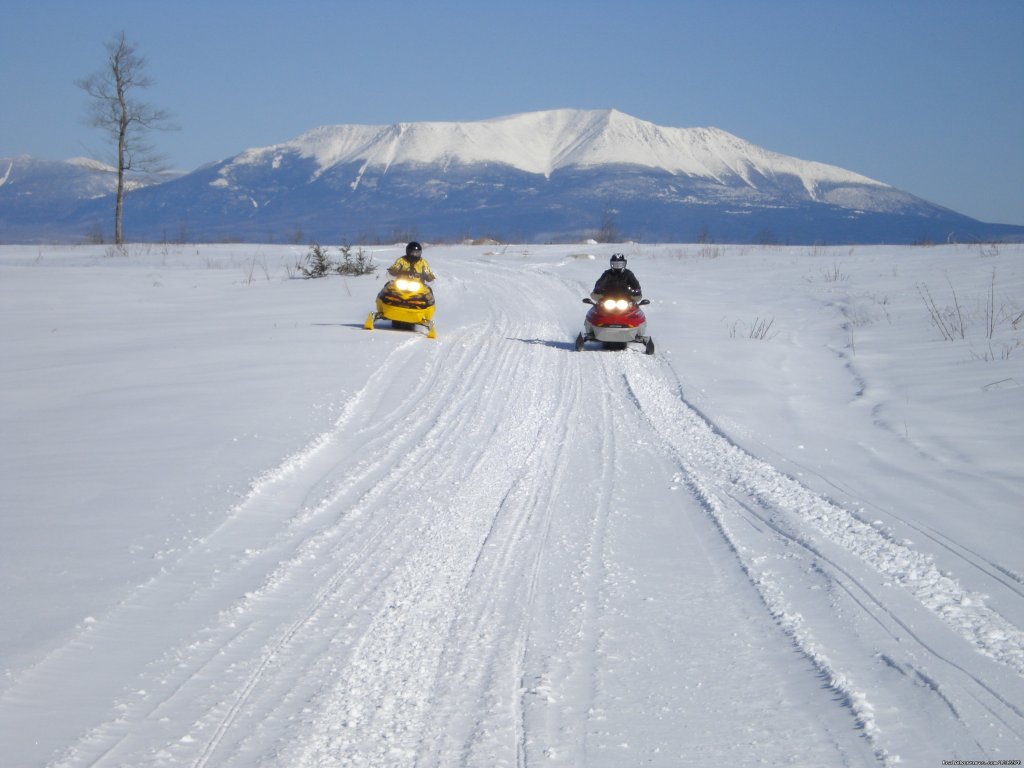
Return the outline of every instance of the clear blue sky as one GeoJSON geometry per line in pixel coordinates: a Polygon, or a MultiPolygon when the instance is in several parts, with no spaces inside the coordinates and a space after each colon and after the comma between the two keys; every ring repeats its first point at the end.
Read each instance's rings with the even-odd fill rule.
{"type": "Polygon", "coordinates": [[[81,123],[87,97],[72,83],[102,67],[105,43],[123,29],[145,58],[154,83],[143,99],[172,113],[182,130],[152,137],[174,168],[187,171],[253,147],[281,142],[322,124],[476,120],[551,108],[613,108],[667,127],[716,126],[773,151],[845,167],[985,221],[1024,224],[1024,2],[1020,0],[551,0],[278,0],[8,0],[3,7],[3,40],[0,46],[0,156],[27,154],[52,160],[103,152],[100,134],[81,123]]]}

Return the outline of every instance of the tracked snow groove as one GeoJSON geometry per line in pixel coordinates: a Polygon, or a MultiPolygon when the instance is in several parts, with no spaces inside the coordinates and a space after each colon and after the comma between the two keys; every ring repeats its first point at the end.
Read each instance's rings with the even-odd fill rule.
{"type": "MultiPolygon", "coordinates": [[[[545,394],[540,370],[519,370],[515,361],[498,359],[497,364],[518,391],[536,395],[492,404],[505,412],[498,423],[501,434],[484,452],[459,462],[456,446],[437,445],[438,461],[450,466],[451,484],[462,477],[451,498],[444,500],[427,497],[425,513],[440,524],[429,524],[421,530],[419,546],[390,573],[380,610],[352,653],[346,673],[321,695],[318,717],[308,724],[309,736],[288,764],[303,766],[328,764],[332,756],[347,755],[345,763],[371,765],[412,762],[430,714],[431,694],[448,637],[464,603],[473,597],[466,592],[496,525],[506,526],[514,544],[531,534],[526,546],[538,548],[520,574],[529,585],[544,543],[545,489],[557,484],[559,460],[549,453],[563,442],[548,435],[566,431],[566,419],[573,402],[545,394]]],[[[414,497],[426,495],[439,477],[428,467],[423,480],[412,478],[406,489],[414,497]]],[[[523,628],[510,627],[515,646],[521,646],[523,628]]],[[[460,396],[458,406],[473,407],[460,396]]],[[[528,609],[531,589],[525,596],[528,609]]]]}
{"type": "MultiPolygon", "coordinates": [[[[625,765],[936,765],[949,758],[1010,758],[1024,739],[1024,688],[1019,629],[935,567],[926,548],[902,541],[738,447],[690,405],[670,356],[574,351],[571,343],[582,317],[580,281],[565,277],[564,263],[522,263],[510,255],[453,260],[440,304],[438,341],[382,330],[358,337],[367,371],[343,400],[340,413],[301,449],[252,470],[255,479],[215,526],[124,599],[7,687],[0,698],[6,728],[43,720],[53,741],[34,750],[48,768],[251,768],[401,767],[618,768],[625,765]],[[72,696],[88,703],[66,718],[59,702],[72,696]],[[50,702],[55,712],[29,711],[24,702],[50,702]]],[[[331,341],[365,331],[340,324],[331,341]]]]}
{"type": "MultiPolygon", "coordinates": [[[[729,541],[775,619],[848,704],[884,765],[901,761],[900,753],[889,748],[895,723],[885,723],[876,711],[882,708],[864,686],[878,674],[863,658],[847,661],[835,626],[814,626],[806,621],[799,606],[807,599],[790,585],[791,571],[778,562],[796,558],[839,597],[831,598],[833,608],[849,600],[872,621],[886,627],[888,638],[872,642],[906,644],[907,637],[925,653],[876,650],[878,660],[932,692],[944,714],[953,714],[955,728],[969,727],[965,714],[969,709],[1007,731],[1008,744],[1019,740],[1024,730],[1024,708],[1019,697],[1024,663],[1024,632],[986,605],[984,596],[965,592],[953,576],[939,573],[930,556],[892,538],[887,532],[820,496],[733,444],[686,403],[674,375],[625,359],[622,373],[628,389],[642,412],[680,462],[681,476],[729,541]],[[914,613],[897,594],[895,600],[886,593],[894,586],[901,588],[980,653],[1004,666],[1004,673],[982,664],[966,665],[953,662],[945,647],[956,643],[925,641],[914,629],[914,613]],[[942,683],[926,669],[941,669],[942,683]],[[804,555],[794,554],[792,545],[802,548],[804,555]],[[878,578],[871,578],[865,567],[873,570],[878,578]]],[[[871,634],[854,624],[856,634],[871,634]]]]}
{"type": "Polygon", "coordinates": [[[982,652],[1006,665],[1019,675],[1024,675],[1024,633],[986,605],[985,596],[964,591],[955,579],[939,572],[930,556],[894,540],[884,531],[811,491],[765,462],[756,459],[714,433],[673,391],[664,385],[652,385],[649,377],[636,376],[635,368],[627,377],[631,390],[651,420],[677,450],[687,445],[689,454],[701,452],[700,459],[715,466],[720,479],[724,478],[768,508],[775,508],[792,513],[911,593],[926,607],[970,641],[982,652]]]}

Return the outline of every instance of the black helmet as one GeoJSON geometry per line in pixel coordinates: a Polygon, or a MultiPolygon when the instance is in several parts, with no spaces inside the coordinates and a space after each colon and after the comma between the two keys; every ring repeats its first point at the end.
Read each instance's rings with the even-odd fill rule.
{"type": "Polygon", "coordinates": [[[626,268],[626,257],[621,253],[616,253],[611,256],[610,265],[612,269],[621,270],[626,268]]]}
{"type": "Polygon", "coordinates": [[[408,243],[406,247],[405,254],[408,257],[419,258],[422,254],[422,247],[420,243],[414,241],[408,243]]]}

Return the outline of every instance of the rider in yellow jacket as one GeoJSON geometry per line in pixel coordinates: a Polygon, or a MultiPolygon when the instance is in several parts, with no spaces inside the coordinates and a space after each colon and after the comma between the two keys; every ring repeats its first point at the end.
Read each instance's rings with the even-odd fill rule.
{"type": "Polygon", "coordinates": [[[422,277],[425,282],[432,282],[435,278],[427,262],[422,256],[422,247],[419,242],[412,241],[406,247],[405,256],[398,258],[391,267],[386,270],[392,276],[415,274],[422,277]]]}

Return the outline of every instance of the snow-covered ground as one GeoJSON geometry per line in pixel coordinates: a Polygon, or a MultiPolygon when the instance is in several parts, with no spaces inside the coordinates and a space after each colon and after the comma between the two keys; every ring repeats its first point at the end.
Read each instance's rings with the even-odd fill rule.
{"type": "MultiPolygon", "coordinates": [[[[441,766],[938,765],[950,760],[1021,760],[1024,745],[1024,246],[773,248],[703,245],[428,246],[425,253],[437,275],[439,339],[362,325],[383,277],[295,278],[293,266],[307,248],[269,245],[135,246],[116,256],[103,247],[0,247],[0,616],[0,753],[4,766],[441,766]],[[572,349],[586,307],[580,302],[614,250],[624,250],[645,288],[657,355],[572,349]]],[[[401,249],[375,246],[372,258],[384,268],[401,249]]]]}

